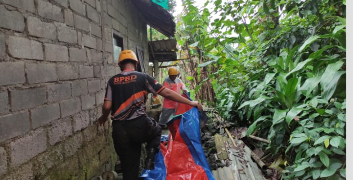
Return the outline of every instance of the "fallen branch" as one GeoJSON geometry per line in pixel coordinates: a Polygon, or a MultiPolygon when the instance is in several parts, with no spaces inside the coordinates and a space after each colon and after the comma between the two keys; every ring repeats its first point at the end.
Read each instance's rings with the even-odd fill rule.
{"type": "Polygon", "coordinates": [[[268,168],[266,164],[262,162],[260,158],[252,151],[251,152],[251,156],[254,160],[259,166],[262,170],[266,170],[268,168]]]}
{"type": "Polygon", "coordinates": [[[263,142],[270,144],[270,141],[269,141],[265,139],[254,136],[253,135],[249,135],[250,138],[263,142]]]}
{"type": "Polygon", "coordinates": [[[238,147],[235,142],[232,136],[229,132],[227,128],[225,128],[225,130],[232,142],[235,148],[237,149],[238,147]]]}

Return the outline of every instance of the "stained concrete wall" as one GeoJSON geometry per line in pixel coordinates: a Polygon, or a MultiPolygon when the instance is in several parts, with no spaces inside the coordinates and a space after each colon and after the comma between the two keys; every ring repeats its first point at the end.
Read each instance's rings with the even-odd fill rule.
{"type": "MultiPolygon", "coordinates": [[[[90,179],[107,170],[112,170],[117,158],[114,151],[110,136],[111,130],[108,125],[98,128],[93,123],[101,114],[104,92],[107,80],[120,71],[113,59],[112,32],[116,31],[122,35],[124,40],[124,48],[135,50],[137,45],[144,49],[145,57],[148,57],[146,23],[142,16],[138,13],[129,0],[0,0],[0,179],[90,179]]],[[[149,67],[146,59],[145,66],[149,67]]]]}

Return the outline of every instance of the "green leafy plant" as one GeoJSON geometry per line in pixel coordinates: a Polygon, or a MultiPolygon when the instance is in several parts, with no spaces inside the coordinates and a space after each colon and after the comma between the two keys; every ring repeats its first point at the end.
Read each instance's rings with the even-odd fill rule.
{"type": "Polygon", "coordinates": [[[206,0],[204,8],[196,8],[191,0],[185,0],[184,4],[188,11],[179,25],[177,40],[182,45],[193,55],[203,56],[205,61],[199,63],[198,71],[205,68],[211,73],[205,79],[212,81],[212,85],[216,95],[216,108],[224,119],[234,122],[241,126],[248,126],[248,136],[256,131],[258,136],[266,138],[272,142],[264,148],[275,157],[279,155],[285,159],[286,165],[283,175],[283,179],[345,179],[346,158],[345,151],[346,138],[345,127],[346,77],[345,73],[346,69],[346,9],[345,2],[329,0],[314,0],[302,1],[296,0],[234,1],[229,3],[222,0],[206,0]],[[211,21],[212,13],[218,13],[218,17],[211,21]],[[207,4],[213,4],[215,8],[209,11],[207,4]]]}

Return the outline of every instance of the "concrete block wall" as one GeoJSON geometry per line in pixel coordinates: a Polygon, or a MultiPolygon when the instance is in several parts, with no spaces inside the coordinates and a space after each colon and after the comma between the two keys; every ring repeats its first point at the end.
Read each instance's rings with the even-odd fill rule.
{"type": "MultiPolygon", "coordinates": [[[[144,49],[145,57],[148,57],[146,22],[133,6],[129,0],[0,0],[0,179],[89,179],[113,168],[117,158],[111,140],[111,129],[109,123],[104,127],[97,127],[94,123],[101,114],[101,110],[107,79],[121,71],[113,58],[112,33],[117,32],[123,37],[124,49],[133,49],[136,53],[136,45],[144,49]]],[[[148,62],[146,58],[143,65],[148,68],[148,62]]]]}

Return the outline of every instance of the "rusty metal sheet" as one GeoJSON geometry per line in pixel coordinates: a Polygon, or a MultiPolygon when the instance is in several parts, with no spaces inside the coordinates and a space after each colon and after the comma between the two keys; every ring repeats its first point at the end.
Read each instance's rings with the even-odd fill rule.
{"type": "Polygon", "coordinates": [[[265,179],[260,169],[257,165],[251,158],[251,150],[247,148],[241,140],[235,140],[236,143],[238,147],[236,150],[232,144],[231,146],[232,142],[231,142],[230,138],[226,144],[226,151],[227,151],[230,162],[230,166],[226,167],[218,168],[217,170],[213,170],[212,172],[216,180],[265,180],[265,179]]]}

